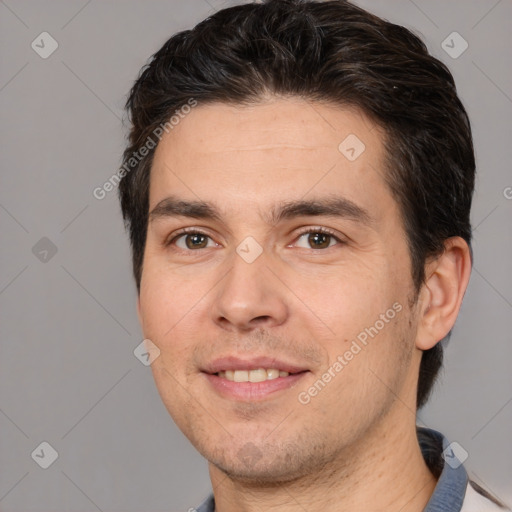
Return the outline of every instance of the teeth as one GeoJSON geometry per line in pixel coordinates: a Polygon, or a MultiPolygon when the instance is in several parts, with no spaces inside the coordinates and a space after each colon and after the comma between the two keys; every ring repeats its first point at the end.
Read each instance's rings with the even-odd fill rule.
{"type": "Polygon", "coordinates": [[[253,370],[229,370],[218,372],[218,376],[234,382],[262,382],[266,380],[272,380],[281,377],[287,377],[290,373],[276,369],[266,369],[260,368],[253,370]]]}
{"type": "Polygon", "coordinates": [[[267,376],[268,380],[272,380],[277,378],[281,375],[280,374],[279,370],[275,369],[271,369],[267,370],[267,376]]]}
{"type": "Polygon", "coordinates": [[[232,379],[236,382],[245,382],[249,381],[249,371],[241,370],[235,370],[234,373],[234,379],[232,379]]]}
{"type": "Polygon", "coordinates": [[[249,382],[262,382],[266,380],[267,380],[267,371],[264,369],[259,369],[255,370],[252,370],[248,372],[248,378],[249,382]]]}

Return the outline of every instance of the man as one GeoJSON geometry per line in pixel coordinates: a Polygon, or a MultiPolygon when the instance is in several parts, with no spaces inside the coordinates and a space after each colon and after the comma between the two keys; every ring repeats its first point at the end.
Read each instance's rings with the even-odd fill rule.
{"type": "Polygon", "coordinates": [[[190,30],[175,35],[156,53],[135,84],[127,103],[132,125],[120,183],[121,208],[131,237],[140,322],[153,358],[152,371],[160,396],[177,425],[209,463],[213,494],[196,510],[221,512],[269,510],[348,511],[455,511],[498,510],[501,504],[469,480],[456,447],[434,429],[416,427],[416,411],[426,403],[442,361],[441,340],[448,337],[458,314],[471,272],[471,227],[469,221],[475,166],[469,121],[447,67],[429,55],[423,43],[411,33],[344,1],[271,0],[222,10],[190,30]]]}

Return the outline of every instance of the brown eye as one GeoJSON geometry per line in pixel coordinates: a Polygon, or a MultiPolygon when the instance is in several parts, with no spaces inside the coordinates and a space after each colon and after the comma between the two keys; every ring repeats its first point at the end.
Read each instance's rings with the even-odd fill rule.
{"type": "Polygon", "coordinates": [[[312,233],[314,234],[309,234],[308,238],[308,242],[312,248],[320,249],[329,247],[332,238],[330,235],[322,233],[312,233]]]}
{"type": "Polygon", "coordinates": [[[325,249],[342,242],[337,237],[329,233],[317,230],[311,230],[301,234],[296,244],[296,246],[303,248],[310,249],[325,249]]]}
{"type": "Polygon", "coordinates": [[[179,236],[174,239],[175,245],[181,249],[186,250],[191,250],[202,249],[207,247],[210,240],[210,237],[202,233],[196,232],[198,233],[186,233],[179,236]]]}
{"type": "Polygon", "coordinates": [[[186,240],[186,244],[189,249],[202,248],[206,247],[207,243],[207,237],[203,235],[199,234],[194,234],[190,235],[187,235],[185,239],[186,240]]]}

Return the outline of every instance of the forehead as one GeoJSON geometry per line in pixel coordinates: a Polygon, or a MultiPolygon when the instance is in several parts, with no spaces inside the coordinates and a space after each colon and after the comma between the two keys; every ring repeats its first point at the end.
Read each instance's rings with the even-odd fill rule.
{"type": "Polygon", "coordinates": [[[260,209],[271,208],[278,201],[313,197],[320,200],[326,194],[340,193],[349,200],[370,207],[379,215],[379,204],[386,208],[393,201],[384,181],[384,136],[381,130],[360,111],[296,98],[273,98],[253,105],[241,106],[218,103],[196,106],[164,135],[156,150],[151,171],[150,194],[150,209],[170,194],[188,199],[211,201],[226,209],[235,205],[240,211],[255,205],[260,209]]]}

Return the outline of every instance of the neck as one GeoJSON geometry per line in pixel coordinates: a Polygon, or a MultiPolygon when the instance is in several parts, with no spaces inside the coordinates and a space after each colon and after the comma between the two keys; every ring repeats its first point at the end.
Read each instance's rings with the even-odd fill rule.
{"type": "Polygon", "coordinates": [[[327,512],[345,510],[363,510],[367,512],[422,512],[433,492],[437,482],[423,459],[416,435],[415,417],[409,411],[404,419],[404,406],[398,400],[387,416],[362,436],[359,440],[339,453],[333,461],[315,473],[289,482],[276,484],[263,484],[243,482],[231,478],[214,466],[210,464],[210,474],[214,490],[217,512],[253,512],[265,510],[278,510],[282,512],[302,510],[327,512]]]}

